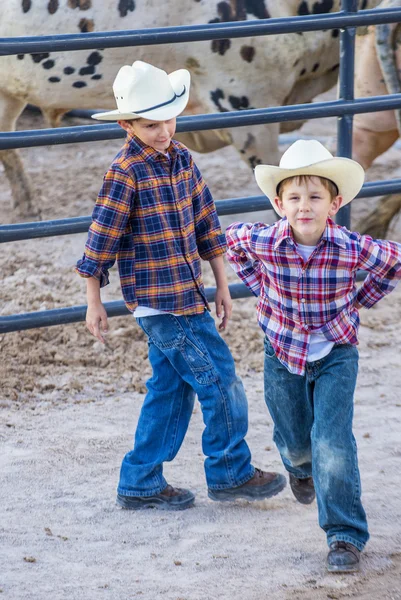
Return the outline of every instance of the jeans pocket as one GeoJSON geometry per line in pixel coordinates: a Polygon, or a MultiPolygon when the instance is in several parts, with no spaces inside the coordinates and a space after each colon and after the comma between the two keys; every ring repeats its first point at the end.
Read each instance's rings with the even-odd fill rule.
{"type": "Polygon", "coordinates": [[[180,346],[180,349],[185,360],[196,380],[196,381],[202,385],[207,385],[216,382],[218,378],[217,374],[214,369],[212,364],[209,359],[208,355],[205,353],[187,337],[180,346]]]}
{"type": "Polygon", "coordinates": [[[156,346],[161,349],[171,348],[179,346],[185,338],[185,331],[175,316],[170,314],[164,315],[154,315],[146,317],[141,317],[136,320],[140,326],[156,346]]]}
{"type": "Polygon", "coordinates": [[[265,356],[269,358],[273,358],[276,356],[273,348],[267,337],[265,337],[264,344],[264,350],[265,356]]]}

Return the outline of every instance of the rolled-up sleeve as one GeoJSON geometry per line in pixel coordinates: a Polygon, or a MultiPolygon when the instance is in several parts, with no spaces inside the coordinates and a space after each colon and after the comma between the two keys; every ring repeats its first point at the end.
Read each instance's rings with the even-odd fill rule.
{"type": "Polygon", "coordinates": [[[210,260],[225,253],[226,249],[226,243],[224,234],[222,232],[220,223],[212,195],[199,170],[191,158],[191,164],[193,172],[193,192],[192,196],[194,215],[195,233],[198,250],[200,257],[204,260],[210,260]]]}
{"type": "Polygon", "coordinates": [[[129,226],[129,220],[131,212],[132,200],[135,194],[135,184],[131,177],[123,170],[112,166],[106,174],[104,178],[103,184],[98,196],[94,210],[83,257],[77,262],[75,270],[81,276],[86,278],[93,277],[100,280],[100,286],[103,287],[109,283],[109,270],[115,262],[119,249],[121,237],[129,226]]]}
{"type": "Polygon", "coordinates": [[[227,259],[233,269],[240,278],[255,296],[259,296],[261,287],[261,263],[252,251],[252,233],[255,225],[250,223],[234,223],[226,229],[227,251],[227,259]]]}
{"type": "Polygon", "coordinates": [[[392,241],[382,240],[375,240],[368,236],[361,236],[360,242],[361,246],[359,268],[366,270],[368,274],[357,295],[357,302],[366,308],[370,308],[393,290],[398,282],[401,278],[401,244],[392,241]]]}

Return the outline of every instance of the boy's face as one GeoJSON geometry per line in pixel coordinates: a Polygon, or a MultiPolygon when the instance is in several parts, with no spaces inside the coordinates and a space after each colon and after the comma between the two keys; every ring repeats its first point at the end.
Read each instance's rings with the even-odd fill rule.
{"type": "Polygon", "coordinates": [[[291,227],[295,241],[304,245],[315,246],[320,239],[325,229],[328,217],[333,217],[338,211],[342,202],[342,196],[337,196],[332,199],[330,193],[324,186],[318,177],[310,177],[303,183],[297,183],[296,179],[284,184],[281,195],[281,199],[277,197],[273,200],[281,213],[287,218],[291,227]]]}
{"type": "Polygon", "coordinates": [[[140,118],[141,119],[132,120],[118,121],[119,125],[128,132],[135,134],[142,142],[160,152],[166,153],[176,129],[176,118],[165,121],[156,121],[140,118]]]}

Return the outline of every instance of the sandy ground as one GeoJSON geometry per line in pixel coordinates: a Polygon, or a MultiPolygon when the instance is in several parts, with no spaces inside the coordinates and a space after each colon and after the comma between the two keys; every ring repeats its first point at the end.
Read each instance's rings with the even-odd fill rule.
{"type": "MultiPolygon", "coordinates": [[[[171,484],[187,486],[197,494],[195,507],[182,513],[132,512],[117,510],[114,503],[120,460],[131,445],[149,371],[145,338],[131,317],[113,318],[106,348],[92,339],[83,323],[2,335],[0,339],[0,401],[2,482],[0,488],[0,595],[13,600],[106,599],[225,600],[319,600],[329,598],[357,598],[361,600],[401,599],[401,502],[399,496],[401,449],[401,363],[400,354],[401,288],[376,307],[361,314],[360,348],[360,370],[355,409],[355,433],[359,447],[364,503],[370,523],[371,539],[363,556],[361,574],[346,576],[327,575],[324,564],[327,549],[324,536],[318,526],[316,507],[298,505],[288,489],[272,500],[256,503],[237,502],[228,506],[207,500],[200,441],[202,429],[200,408],[195,408],[188,435],[175,461],[164,469],[171,484]]],[[[72,273],[73,264],[81,255],[85,239],[84,234],[3,244],[0,264],[2,282],[0,315],[84,304],[84,282],[72,273]]],[[[45,219],[90,214],[103,173],[120,145],[119,141],[22,150],[45,219]]],[[[225,336],[235,358],[249,397],[249,441],[257,467],[283,471],[272,437],[272,424],[263,400],[262,336],[255,321],[253,298],[236,301],[233,319],[225,336]]],[[[195,157],[217,199],[259,194],[251,172],[239,161],[234,150],[228,149],[212,155],[195,157]]],[[[369,180],[399,177],[400,150],[391,150],[369,171],[369,180]]],[[[3,175],[0,181],[1,198],[0,221],[12,222],[10,191],[3,175]]],[[[334,119],[307,123],[302,131],[316,135],[335,133],[334,119]]],[[[375,199],[354,202],[355,222],[375,204],[375,199]]],[[[40,116],[25,115],[18,126],[22,129],[42,127],[40,116]]],[[[103,299],[120,299],[117,273],[103,299]]],[[[401,225],[396,221],[388,237],[401,241],[401,225]]],[[[271,212],[256,216],[271,221],[271,212]]],[[[206,283],[211,284],[210,271],[205,273],[206,283]]],[[[224,225],[238,217],[224,218],[224,225]]]]}

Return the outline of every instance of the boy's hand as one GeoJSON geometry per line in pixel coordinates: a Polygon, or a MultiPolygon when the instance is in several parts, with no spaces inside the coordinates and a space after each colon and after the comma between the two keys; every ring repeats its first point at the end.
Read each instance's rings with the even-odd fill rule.
{"type": "Polygon", "coordinates": [[[86,325],[90,332],[103,344],[105,344],[105,340],[104,335],[108,333],[108,325],[107,314],[105,309],[102,303],[91,305],[90,303],[87,308],[86,319],[86,325]]]}
{"type": "Polygon", "coordinates": [[[218,318],[222,317],[222,321],[218,327],[219,331],[225,330],[229,319],[231,317],[232,309],[232,301],[229,289],[227,285],[223,287],[217,287],[215,296],[216,312],[218,318]]]}

